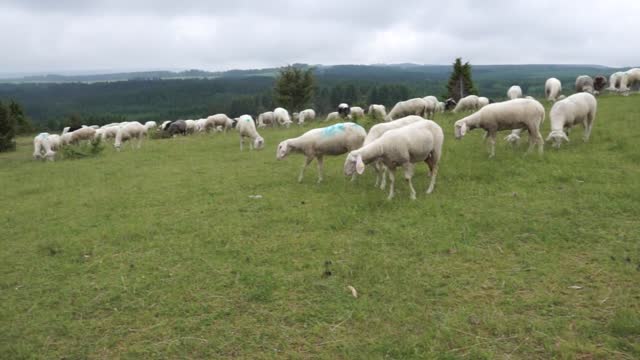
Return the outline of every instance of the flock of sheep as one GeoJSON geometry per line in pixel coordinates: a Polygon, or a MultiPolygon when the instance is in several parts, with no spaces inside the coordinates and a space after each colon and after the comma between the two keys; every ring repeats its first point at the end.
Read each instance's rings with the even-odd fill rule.
{"type": "MultiPolygon", "coordinates": [[[[369,117],[384,121],[372,127],[368,132],[355,122],[342,122],[329,126],[310,130],[298,137],[282,141],[277,147],[276,156],[280,161],[292,152],[305,154],[305,161],[297,181],[302,181],[306,169],[315,158],[318,168],[318,182],[323,180],[323,157],[347,154],[344,166],[344,174],[353,178],[365,171],[366,165],[372,165],[376,172],[376,186],[385,189],[387,176],[390,182],[389,199],[394,197],[396,167],[402,167],[410,190],[411,200],[417,197],[412,182],[415,164],[425,162],[430,180],[426,193],[431,193],[435,186],[444,140],[443,130],[435,121],[424,119],[447,110],[472,113],[454,123],[455,139],[460,139],[470,130],[483,129],[490,145],[489,156],[494,157],[497,131],[512,130],[505,140],[513,144],[519,143],[521,132],[525,130],[529,133],[529,154],[537,144],[539,154],[543,153],[544,143],[540,128],[545,119],[545,110],[541,103],[529,96],[524,97],[520,87],[515,85],[507,90],[508,101],[494,103],[487,98],[470,95],[456,102],[452,99],[441,102],[435,97],[416,98],[399,102],[387,113],[383,105],[371,105],[368,109],[369,117]]],[[[76,129],[65,128],[61,135],[42,133],[34,138],[34,158],[53,160],[56,151],[64,145],[95,139],[114,139],[114,147],[119,150],[125,142],[136,140],[138,149],[144,137],[151,131],[161,131],[173,136],[212,131],[227,131],[235,127],[239,134],[241,152],[247,138],[251,149],[262,149],[266,142],[256,129],[268,126],[289,126],[296,121],[301,125],[316,118],[315,110],[309,109],[290,115],[286,109],[278,108],[273,111],[260,114],[255,121],[251,115],[244,115],[233,120],[223,113],[196,120],[164,121],[159,127],[154,121],[116,123],[103,126],[86,126],[76,129]]],[[[557,78],[549,78],[545,84],[545,98],[554,103],[550,111],[551,130],[546,140],[558,147],[565,141],[569,141],[569,130],[580,123],[584,128],[584,141],[588,141],[597,111],[596,95],[605,89],[608,80],[600,75],[594,79],[585,75],[576,78],[575,88],[576,93],[567,97],[561,95],[563,85],[557,78]]],[[[627,94],[634,85],[640,84],[640,68],[611,75],[607,90],[627,94]]],[[[344,103],[339,105],[337,111],[329,114],[325,121],[358,119],[366,115],[361,107],[350,107],[344,103]]]]}

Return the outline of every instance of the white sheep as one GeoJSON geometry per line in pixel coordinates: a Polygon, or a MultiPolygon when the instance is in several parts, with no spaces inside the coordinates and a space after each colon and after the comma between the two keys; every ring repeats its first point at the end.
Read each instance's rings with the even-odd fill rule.
{"type": "Polygon", "coordinates": [[[332,112],[328,114],[326,119],[324,120],[327,121],[332,121],[341,119],[340,114],[337,112],[332,112]]]}
{"type": "Polygon", "coordinates": [[[70,134],[68,138],[68,143],[76,144],[83,140],[90,141],[95,138],[96,130],[90,127],[83,127],[74,131],[62,135],[70,134]]]}
{"type": "Polygon", "coordinates": [[[238,122],[235,128],[238,130],[240,138],[240,150],[243,151],[244,139],[249,137],[250,141],[249,143],[251,151],[255,148],[257,150],[263,148],[265,142],[263,138],[258,134],[255,123],[253,119],[250,115],[243,115],[238,118],[238,122]]]}
{"type": "Polygon", "coordinates": [[[425,113],[425,115],[429,118],[433,117],[433,116],[436,112],[436,110],[438,106],[439,101],[438,101],[437,97],[433,96],[427,96],[423,98],[425,101],[427,105],[425,113]]]}
{"type": "Polygon", "coordinates": [[[51,161],[53,161],[56,153],[53,150],[49,138],[51,135],[47,133],[41,133],[34,137],[33,143],[34,145],[34,150],[33,157],[35,160],[44,159],[51,161]]]}
{"type": "Polygon", "coordinates": [[[563,140],[568,142],[569,139],[567,135],[570,129],[575,125],[582,124],[584,128],[583,141],[588,141],[591,133],[597,110],[597,102],[595,97],[588,93],[576,93],[563,100],[556,102],[550,111],[551,130],[546,140],[553,141],[556,148],[559,148],[563,140]]]}
{"type": "Polygon", "coordinates": [[[548,101],[552,101],[552,102],[557,100],[561,93],[562,89],[561,81],[559,79],[555,78],[550,78],[546,80],[545,85],[545,96],[548,101]]]}
{"type": "Polygon", "coordinates": [[[444,140],[444,134],[441,127],[436,123],[430,120],[419,119],[419,121],[396,129],[389,130],[377,139],[359,149],[350,152],[344,164],[344,172],[346,176],[352,176],[356,173],[360,174],[364,172],[366,164],[380,160],[389,170],[390,185],[389,200],[395,196],[395,168],[401,165],[404,169],[404,176],[409,185],[411,199],[416,200],[416,192],[412,183],[415,167],[415,163],[425,161],[430,171],[431,180],[426,193],[431,194],[435,187],[439,164],[442,153],[442,147],[444,140]]]}
{"type": "Polygon", "coordinates": [[[364,118],[365,114],[364,110],[360,107],[351,107],[350,110],[350,117],[357,120],[358,119],[360,119],[364,118]]]}
{"type": "Polygon", "coordinates": [[[490,103],[490,100],[486,97],[478,97],[478,104],[477,106],[479,110],[490,103]]]}
{"type": "Polygon", "coordinates": [[[191,119],[185,121],[187,132],[188,134],[192,134],[196,132],[196,121],[191,119]]]}
{"type": "Polygon", "coordinates": [[[609,86],[608,90],[611,91],[619,91],[621,88],[621,83],[623,78],[625,74],[624,72],[616,72],[611,75],[609,81],[609,86]]]}
{"type": "Polygon", "coordinates": [[[154,121],[149,121],[145,122],[144,126],[147,132],[148,132],[157,128],[157,123],[154,121]]]}
{"type": "Polygon", "coordinates": [[[478,109],[478,96],[474,95],[469,95],[465,97],[460,99],[455,106],[453,110],[454,114],[455,113],[459,112],[474,111],[478,109]]]}
{"type": "Polygon", "coordinates": [[[386,116],[386,109],[384,105],[373,104],[369,106],[368,110],[368,114],[374,119],[378,121],[382,121],[386,116]]]}
{"type": "Polygon", "coordinates": [[[225,114],[216,114],[208,117],[207,118],[205,129],[215,128],[218,126],[222,126],[225,133],[229,130],[233,128],[234,121],[225,114]]]}
{"type": "Polygon", "coordinates": [[[112,124],[106,125],[97,130],[96,129],[95,138],[100,138],[101,140],[105,140],[109,139],[114,138],[116,137],[118,129],[120,126],[119,122],[115,124],[112,124]]]}
{"type": "Polygon", "coordinates": [[[426,101],[422,98],[414,98],[412,99],[398,102],[392,109],[385,118],[385,121],[389,121],[397,119],[411,115],[426,116],[427,107],[428,105],[426,101]]]}
{"type": "Polygon", "coordinates": [[[140,148],[144,137],[145,137],[147,132],[144,126],[138,122],[131,122],[119,127],[115,139],[114,146],[119,152],[122,146],[125,141],[130,141],[137,138],[137,148],[140,148]]]}
{"type": "Polygon", "coordinates": [[[343,154],[361,147],[366,136],[366,131],[360,125],[349,122],[336,124],[326,127],[309,130],[302,135],[298,137],[282,141],[278,146],[276,156],[278,160],[282,160],[291,152],[301,153],[305,155],[305,162],[298,178],[298,182],[302,181],[304,175],[304,171],[313,160],[317,158],[318,168],[318,182],[323,181],[323,159],[325,155],[335,156],[343,154]]]}
{"type": "Polygon", "coordinates": [[[593,93],[594,91],[594,83],[593,78],[587,75],[581,75],[576,78],[575,87],[576,92],[582,92],[593,93]]]}
{"type": "Polygon", "coordinates": [[[314,120],[316,116],[316,112],[312,109],[308,109],[301,111],[298,115],[298,124],[301,125],[305,123],[306,121],[310,121],[314,120]]]}
{"type": "Polygon", "coordinates": [[[540,126],[543,122],[545,117],[545,111],[543,106],[535,100],[525,99],[516,99],[503,102],[490,104],[478,111],[460,120],[456,121],[454,126],[456,139],[461,139],[468,131],[478,128],[486,130],[487,134],[487,138],[490,144],[490,157],[495,157],[495,145],[497,132],[502,130],[525,129],[529,132],[529,147],[528,151],[529,153],[537,142],[539,153],[542,154],[544,145],[540,131],[540,126]]]}
{"type": "MultiPolygon", "coordinates": [[[[364,141],[363,146],[364,146],[374,141],[390,130],[396,129],[419,121],[424,119],[421,116],[411,115],[406,117],[388,122],[377,124],[370,128],[364,141]]],[[[386,171],[381,162],[376,162],[374,166],[376,173],[376,181],[374,186],[380,185],[380,189],[384,189],[386,185],[386,177],[385,175],[386,171]]]]}
{"type": "Polygon", "coordinates": [[[640,68],[632,68],[624,73],[622,76],[620,86],[621,91],[628,91],[632,89],[636,84],[640,83],[640,68]]]}
{"type": "Polygon", "coordinates": [[[196,119],[196,123],[195,127],[197,132],[203,132],[207,131],[207,120],[206,118],[202,118],[197,120],[196,119]]]}
{"type": "Polygon", "coordinates": [[[446,106],[445,102],[438,102],[438,104],[436,106],[436,111],[437,113],[441,113],[445,111],[446,107],[446,106]]]}
{"type": "Polygon", "coordinates": [[[292,123],[289,113],[286,109],[279,107],[273,111],[274,116],[274,120],[278,125],[287,127],[288,128],[292,123]]]}
{"type": "Polygon", "coordinates": [[[260,113],[257,119],[257,127],[260,128],[266,127],[268,125],[275,126],[276,124],[274,120],[274,114],[272,111],[271,111],[260,113]]]}
{"type": "Polygon", "coordinates": [[[507,92],[507,98],[511,100],[524,97],[523,96],[523,92],[520,86],[514,85],[510,87],[507,92]]]}

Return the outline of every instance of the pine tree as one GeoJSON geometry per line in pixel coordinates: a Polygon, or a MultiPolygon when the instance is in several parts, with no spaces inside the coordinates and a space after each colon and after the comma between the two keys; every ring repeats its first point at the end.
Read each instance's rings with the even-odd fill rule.
{"type": "Polygon", "coordinates": [[[303,110],[309,103],[312,98],[315,80],[313,74],[313,69],[311,68],[304,70],[298,67],[289,66],[281,69],[274,88],[274,99],[277,104],[286,108],[291,112],[303,110]]]}
{"type": "Polygon", "coordinates": [[[0,101],[0,152],[12,150],[15,150],[16,146],[15,139],[14,141],[15,136],[16,126],[15,119],[11,115],[9,109],[0,101]]]}
{"type": "Polygon", "coordinates": [[[472,79],[472,68],[468,61],[463,66],[461,58],[456,58],[455,62],[453,65],[453,71],[448,82],[447,88],[449,97],[457,101],[461,98],[471,94],[476,94],[477,92],[472,79]]]}

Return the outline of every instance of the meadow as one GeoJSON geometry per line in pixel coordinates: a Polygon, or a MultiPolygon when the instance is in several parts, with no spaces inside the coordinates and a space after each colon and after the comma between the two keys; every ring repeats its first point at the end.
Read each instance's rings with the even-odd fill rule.
{"type": "MultiPolygon", "coordinates": [[[[453,122],[462,115],[438,114],[435,119],[445,130],[445,145],[436,190],[426,196],[426,168],[419,164],[414,181],[419,199],[411,201],[405,184],[398,175],[396,199],[387,202],[386,193],[376,189],[371,168],[353,184],[341,174],[345,156],[325,159],[325,181],[317,185],[315,162],[300,185],[296,181],[303,157],[295,154],[277,162],[274,149],[281,140],[298,135],[314,126],[260,130],[266,141],[265,150],[240,152],[236,132],[146,141],[139,150],[128,147],[118,154],[110,145],[99,157],[43,163],[31,160],[31,138],[20,138],[17,152],[0,154],[0,358],[12,359],[215,358],[434,359],[633,359],[640,356],[640,96],[601,96],[591,141],[583,144],[581,127],[572,131],[570,143],[558,150],[546,145],[544,156],[525,155],[526,140],[515,150],[501,139],[494,159],[488,159],[481,131],[471,131],[461,142],[453,138],[453,122]],[[347,286],[357,289],[357,299],[347,286]]],[[[545,138],[549,131],[548,118],[542,127],[545,138]]]]}

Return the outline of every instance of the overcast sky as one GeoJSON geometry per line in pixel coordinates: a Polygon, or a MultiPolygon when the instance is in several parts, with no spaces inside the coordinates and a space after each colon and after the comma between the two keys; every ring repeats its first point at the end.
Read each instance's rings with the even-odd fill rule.
{"type": "Polygon", "coordinates": [[[122,71],[156,69],[191,69],[217,70],[271,67],[293,63],[328,64],[359,64],[411,62],[422,64],[449,64],[458,55],[474,64],[521,64],[540,63],[595,64],[614,66],[640,65],[640,0],[582,1],[543,0],[527,1],[445,1],[359,0],[303,0],[281,1],[257,0],[141,0],[0,0],[0,73],[84,71],[122,71]]]}

